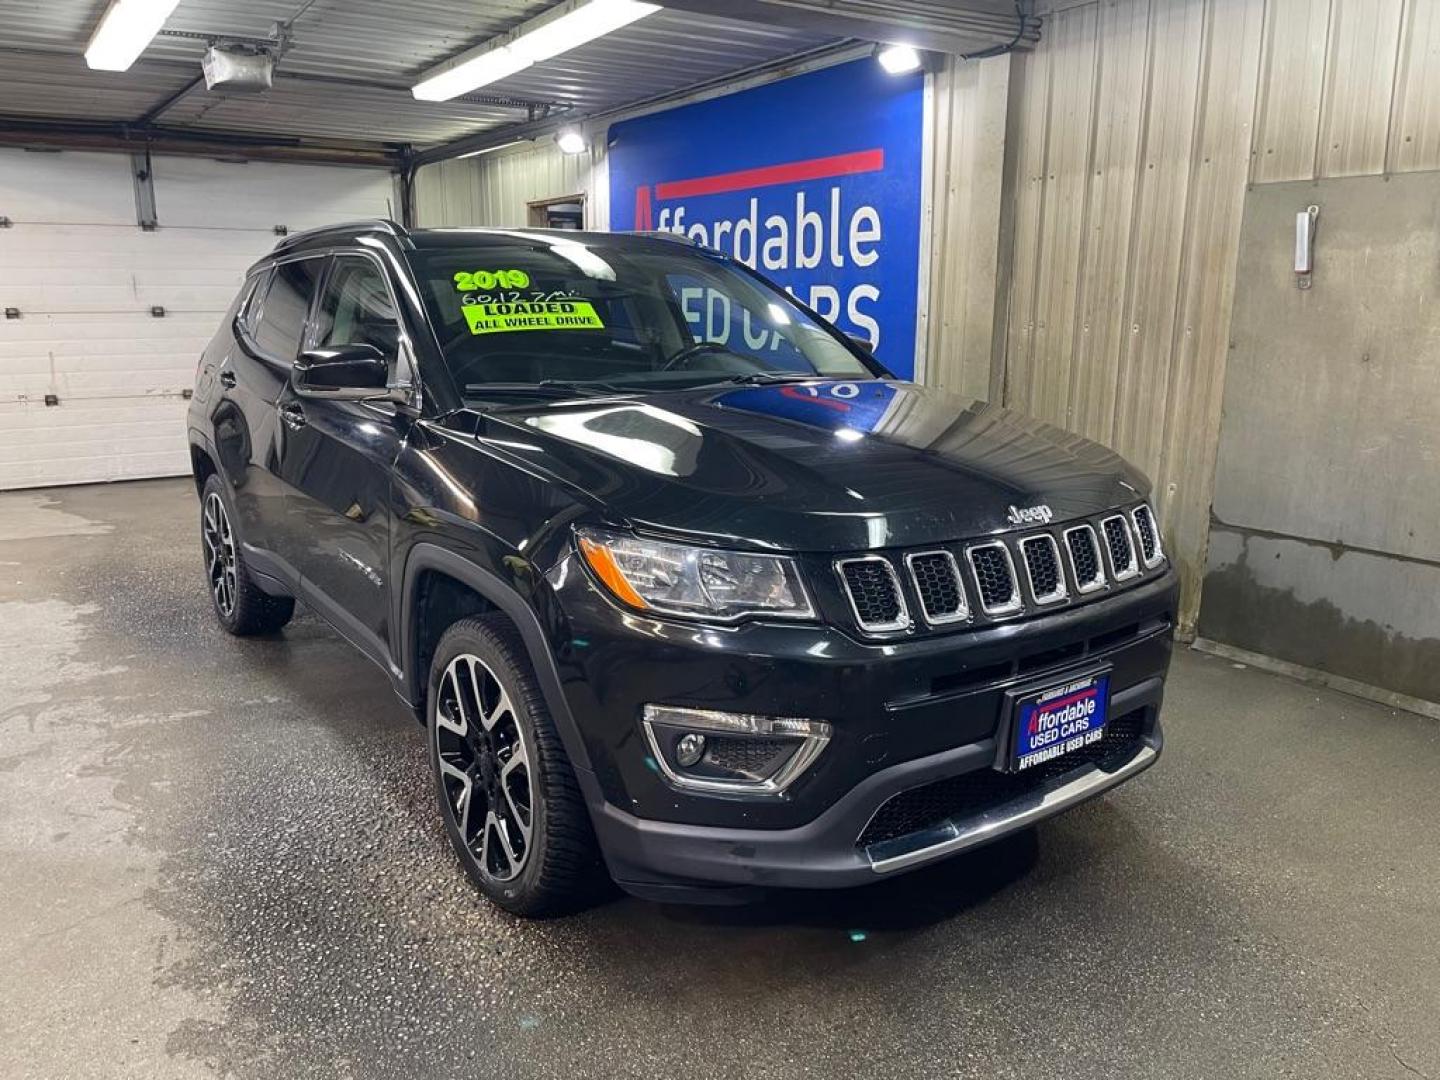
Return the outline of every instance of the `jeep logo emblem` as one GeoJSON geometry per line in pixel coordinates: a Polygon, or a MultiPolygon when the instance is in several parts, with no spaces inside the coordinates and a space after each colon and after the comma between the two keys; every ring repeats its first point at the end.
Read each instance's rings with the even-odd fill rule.
{"type": "Polygon", "coordinates": [[[1008,508],[1007,520],[1014,525],[1037,524],[1048,524],[1053,518],[1053,512],[1047,504],[1039,504],[1031,507],[1021,508],[1011,505],[1008,508]]]}

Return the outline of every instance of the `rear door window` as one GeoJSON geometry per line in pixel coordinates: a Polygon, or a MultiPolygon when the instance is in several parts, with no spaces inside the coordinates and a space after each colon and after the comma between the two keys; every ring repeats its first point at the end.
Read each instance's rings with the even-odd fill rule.
{"type": "Polygon", "coordinates": [[[261,306],[258,324],[253,329],[254,342],[260,352],[270,358],[286,364],[293,363],[296,358],[315,286],[324,262],[323,256],[289,261],[278,265],[273,272],[271,283],[261,306]]]}

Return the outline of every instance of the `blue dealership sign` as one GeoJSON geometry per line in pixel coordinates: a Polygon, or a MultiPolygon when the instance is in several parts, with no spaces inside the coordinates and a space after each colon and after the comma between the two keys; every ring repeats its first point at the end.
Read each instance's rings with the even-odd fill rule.
{"type": "Polygon", "coordinates": [[[882,361],[903,377],[913,376],[919,276],[923,75],[888,76],[873,61],[863,60],[616,124],[609,131],[611,228],[672,230],[731,254],[776,281],[843,330],[872,340],[882,361]]]}

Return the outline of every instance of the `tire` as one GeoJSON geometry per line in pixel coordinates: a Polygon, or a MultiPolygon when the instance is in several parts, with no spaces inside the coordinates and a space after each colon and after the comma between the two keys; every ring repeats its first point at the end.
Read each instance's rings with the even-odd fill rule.
{"type": "Polygon", "coordinates": [[[293,615],[295,604],[294,598],[271,596],[260,589],[248,571],[239,540],[232,523],[234,518],[224,485],[217,475],[211,474],[202,488],[200,520],[202,547],[212,608],[221,627],[234,636],[248,636],[274,632],[289,622],[293,615]]]}
{"type": "Polygon", "coordinates": [[[570,913],[593,903],[608,880],[582,795],[517,631],[505,616],[493,614],[456,621],[440,638],[431,667],[427,700],[427,728],[434,785],[447,836],[469,878],[488,899],[516,916],[541,917],[570,913]]]}

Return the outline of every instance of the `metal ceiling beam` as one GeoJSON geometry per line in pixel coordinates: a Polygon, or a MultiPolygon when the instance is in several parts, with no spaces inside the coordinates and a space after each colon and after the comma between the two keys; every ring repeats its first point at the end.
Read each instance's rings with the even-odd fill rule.
{"type": "Polygon", "coordinates": [[[205,78],[201,73],[190,80],[158,101],[134,122],[142,126],[153,124],[162,115],[181,100],[205,78]]]}
{"type": "Polygon", "coordinates": [[[406,162],[406,147],[395,145],[321,143],[286,137],[243,136],[220,131],[206,132],[118,122],[59,122],[0,116],[0,146],[42,149],[57,149],[132,152],[213,157],[242,156],[249,159],[398,168],[406,162]]]}
{"type": "MultiPolygon", "coordinates": [[[[329,86],[371,90],[394,94],[400,107],[415,106],[408,83],[366,78],[278,70],[274,72],[274,81],[312,84],[319,88],[329,86]]],[[[203,83],[198,57],[195,61],[168,59],[146,59],[146,68],[195,72],[193,76],[159,99],[140,116],[128,122],[131,130],[151,125],[203,83]]],[[[559,115],[571,108],[569,103],[482,91],[457,97],[450,105],[472,105],[510,110],[524,114],[530,119],[559,115]]],[[[45,57],[74,55],[50,50],[0,47],[0,85],[3,85],[3,60],[5,56],[45,57]]],[[[14,119],[54,125],[81,124],[89,122],[76,117],[28,115],[14,119]]],[[[199,132],[203,137],[222,138],[227,134],[221,130],[199,132]]],[[[382,132],[375,142],[380,143],[383,138],[382,132]]]]}
{"type": "Polygon", "coordinates": [[[1040,19],[1028,15],[1034,8],[1032,0],[1026,0],[1021,9],[1029,17],[1018,17],[1016,0],[952,0],[942,3],[931,0],[658,0],[668,8],[738,20],[759,22],[835,37],[858,38],[872,42],[908,44],[918,48],[955,55],[965,55],[1000,47],[1031,48],[1039,39],[1040,19]]]}

